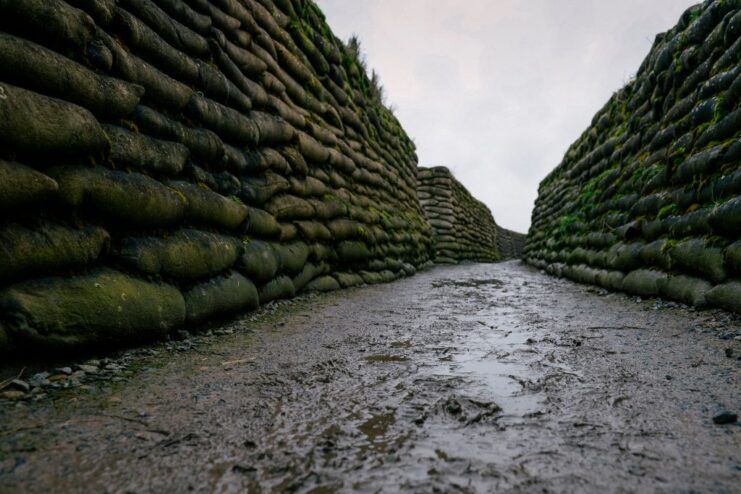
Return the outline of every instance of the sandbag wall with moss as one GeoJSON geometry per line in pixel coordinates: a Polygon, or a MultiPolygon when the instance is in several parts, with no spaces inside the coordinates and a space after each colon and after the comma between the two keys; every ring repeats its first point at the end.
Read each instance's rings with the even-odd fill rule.
{"type": "Polygon", "coordinates": [[[455,263],[465,260],[491,262],[518,256],[521,252],[524,242],[524,235],[505,230],[497,225],[488,207],[473,197],[470,193],[452,174],[447,167],[420,168],[418,172],[418,195],[426,216],[434,231],[434,241],[435,261],[439,263],[455,263]]]}
{"type": "Polygon", "coordinates": [[[526,261],[553,274],[642,296],[658,296],[696,306],[716,306],[741,313],[741,106],[741,3],[737,0],[709,1],[686,10],[675,28],[659,36],[633,81],[617,92],[594,118],[591,126],[570,148],[561,164],[541,183],[526,247],[526,261]]]}
{"type": "Polygon", "coordinates": [[[416,196],[416,158],[414,146],[390,111],[384,107],[356,52],[334,37],[318,8],[309,0],[0,0],[0,347],[50,348],[128,343],[163,337],[176,328],[192,326],[218,315],[245,310],[308,290],[330,290],[365,283],[387,282],[413,273],[430,258],[430,230],[416,196]]]}

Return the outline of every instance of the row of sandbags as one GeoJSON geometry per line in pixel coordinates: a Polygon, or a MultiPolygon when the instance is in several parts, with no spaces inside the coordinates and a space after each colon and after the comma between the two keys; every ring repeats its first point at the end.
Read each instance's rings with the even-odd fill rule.
{"type": "Polygon", "coordinates": [[[741,55],[741,1],[703,3],[687,10],[673,29],[659,36],[633,82],[615,94],[593,119],[592,124],[570,148],[561,163],[541,184],[525,251],[525,260],[557,274],[641,295],[659,295],[696,306],[713,305],[741,312],[741,279],[736,260],[741,228],[741,55]]]}

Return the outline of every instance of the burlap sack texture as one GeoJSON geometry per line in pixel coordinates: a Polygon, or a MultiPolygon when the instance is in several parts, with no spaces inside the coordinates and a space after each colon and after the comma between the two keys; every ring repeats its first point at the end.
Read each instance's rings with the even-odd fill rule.
{"type": "Polygon", "coordinates": [[[525,251],[526,261],[555,275],[643,296],[660,296],[698,307],[714,306],[741,313],[741,107],[741,0],[706,1],[687,10],[673,29],[659,36],[633,81],[614,94],[581,137],[569,149],[561,164],[541,183],[525,251]]]}
{"type": "Polygon", "coordinates": [[[127,343],[161,337],[174,329],[192,326],[214,316],[241,311],[307,290],[330,290],[366,283],[389,282],[429,264],[432,254],[431,229],[417,198],[417,160],[414,144],[379,98],[357,55],[333,35],[318,8],[309,0],[0,0],[0,348],[65,348],[127,343]]]}
{"type": "Polygon", "coordinates": [[[499,227],[488,207],[473,197],[470,193],[452,174],[448,168],[439,166],[428,168],[420,168],[418,174],[418,196],[434,233],[435,262],[453,264],[464,261],[492,262],[521,256],[526,236],[499,227]]]}

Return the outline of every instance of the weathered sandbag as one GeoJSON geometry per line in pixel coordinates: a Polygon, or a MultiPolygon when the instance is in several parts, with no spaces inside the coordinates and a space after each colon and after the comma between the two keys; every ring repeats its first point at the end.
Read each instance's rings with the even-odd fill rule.
{"type": "Polygon", "coordinates": [[[309,202],[297,197],[289,195],[281,195],[272,198],[266,205],[265,209],[272,214],[279,220],[304,219],[308,219],[314,217],[314,209],[309,202]]]}
{"type": "Polygon", "coordinates": [[[357,286],[364,284],[364,278],[358,274],[346,272],[341,272],[339,273],[333,273],[333,277],[337,280],[342,288],[347,288],[357,286]]]}
{"type": "Polygon", "coordinates": [[[347,215],[348,211],[348,207],[339,200],[327,199],[321,201],[314,199],[310,199],[309,202],[314,206],[317,218],[323,220],[328,220],[347,215]]]}
{"type": "Polygon", "coordinates": [[[255,122],[247,118],[238,111],[194,93],[187,106],[187,112],[190,117],[202,123],[208,128],[214,131],[226,140],[240,146],[256,146],[259,139],[259,131],[255,122]]]}
{"type": "Polygon", "coordinates": [[[244,73],[249,76],[257,76],[261,74],[267,69],[267,65],[259,58],[248,51],[239,47],[232,43],[229,42],[225,44],[225,50],[229,57],[240,69],[244,73]]]}
{"type": "Polygon", "coordinates": [[[317,141],[314,138],[303,132],[298,133],[299,150],[306,160],[314,164],[320,164],[326,162],[329,158],[329,150],[317,141]]]}
{"type": "Polygon", "coordinates": [[[209,48],[206,39],[180,23],[173,19],[150,0],[120,0],[119,3],[125,8],[131,12],[153,29],[169,43],[176,48],[186,53],[201,57],[207,58],[209,54],[209,48]]]}
{"type": "Polygon", "coordinates": [[[709,219],[709,222],[715,231],[725,234],[731,237],[741,235],[741,195],[729,200],[720,206],[714,209],[709,219]]]}
{"type": "Polygon", "coordinates": [[[82,106],[96,114],[112,118],[119,118],[128,115],[135,108],[144,92],[143,87],[125,82],[114,78],[99,75],[87,68],[53,51],[20,38],[0,33],[0,79],[32,90],[82,106]]]}
{"type": "Polygon", "coordinates": [[[295,221],[295,224],[298,228],[300,235],[308,241],[318,241],[329,242],[333,240],[332,234],[328,228],[321,223],[314,221],[295,221]]]}
{"type": "Polygon", "coordinates": [[[623,281],[625,277],[624,273],[618,271],[614,271],[600,270],[596,276],[595,281],[598,285],[611,290],[617,291],[622,290],[623,286],[623,281]]]}
{"type": "Polygon", "coordinates": [[[22,278],[47,275],[66,268],[91,264],[106,250],[110,240],[108,233],[101,228],[90,226],[77,231],[54,223],[44,222],[30,228],[19,224],[10,224],[0,229],[0,284],[22,278]]]}
{"type": "Polygon", "coordinates": [[[178,143],[160,140],[126,130],[120,127],[111,125],[104,125],[103,128],[111,142],[110,157],[116,164],[139,168],[152,172],[170,175],[176,175],[181,173],[190,154],[188,148],[178,143]]]}
{"type": "Polygon", "coordinates": [[[280,268],[281,260],[273,245],[267,242],[257,240],[253,240],[248,242],[244,242],[242,248],[242,253],[237,264],[237,268],[248,276],[252,280],[257,283],[264,283],[274,278],[280,268]]]}
{"type": "Polygon", "coordinates": [[[345,263],[351,264],[358,263],[368,260],[372,255],[369,249],[363,242],[357,241],[344,241],[337,244],[336,251],[340,260],[345,263]]]}
{"type": "Polygon", "coordinates": [[[300,179],[296,177],[290,177],[290,183],[291,189],[293,194],[303,198],[312,197],[320,197],[325,195],[328,191],[327,187],[323,182],[313,177],[309,176],[304,179],[300,179]]]}
{"type": "Polygon", "coordinates": [[[226,147],[219,137],[211,131],[204,129],[187,127],[144,105],[138,105],[134,110],[131,117],[138,127],[140,131],[158,138],[181,143],[187,147],[194,156],[210,163],[217,163],[224,159],[226,147]]]}
{"type": "Polygon", "coordinates": [[[185,229],[178,231],[166,238],[154,237],[129,237],[122,241],[118,256],[125,265],[142,273],[152,275],[160,275],[185,280],[199,279],[217,275],[232,266],[240,254],[241,244],[236,238],[197,230],[185,229]]]}
{"type": "Polygon", "coordinates": [[[259,288],[259,301],[261,306],[271,301],[286,298],[292,298],[295,294],[295,288],[290,277],[286,276],[280,276],[259,288]]]}
{"type": "Polygon", "coordinates": [[[221,104],[238,111],[242,113],[248,113],[252,108],[252,102],[235,84],[216,68],[209,64],[200,60],[195,60],[198,67],[198,87],[205,95],[221,104]]]}
{"type": "Polygon", "coordinates": [[[186,218],[192,222],[223,227],[227,229],[235,229],[243,223],[247,217],[248,213],[247,207],[237,200],[226,198],[217,193],[183,181],[170,181],[167,185],[181,194],[187,199],[186,218]]]}
{"type": "Polygon", "coordinates": [[[90,168],[74,166],[52,168],[47,172],[59,183],[59,197],[69,205],[85,208],[89,211],[132,225],[147,227],[167,226],[177,223],[183,218],[186,205],[185,199],[175,191],[151,178],[137,173],[128,173],[108,170],[101,167],[90,168]]]}
{"type": "Polygon", "coordinates": [[[186,321],[191,324],[199,323],[214,315],[223,315],[233,313],[238,311],[255,309],[259,304],[259,296],[255,285],[249,280],[237,272],[232,272],[227,275],[215,278],[199,284],[193,287],[184,294],[186,310],[186,321]]]}
{"type": "Polygon", "coordinates": [[[304,267],[300,273],[293,277],[292,281],[294,286],[297,293],[303,290],[311,281],[324,272],[324,268],[311,263],[307,263],[304,267]]]}
{"type": "Polygon", "coordinates": [[[201,14],[197,12],[181,0],[156,0],[157,5],[171,16],[186,26],[203,35],[208,34],[213,22],[208,15],[201,14]]]}
{"type": "Polygon", "coordinates": [[[669,251],[675,268],[680,268],[685,271],[702,275],[715,283],[720,283],[726,279],[726,273],[724,267],[724,257],[722,249],[710,247],[704,239],[691,239],[677,244],[669,251]]]}
{"type": "Polygon", "coordinates": [[[641,254],[644,244],[640,242],[629,244],[622,243],[616,244],[609,249],[606,259],[606,263],[609,268],[626,272],[633,270],[641,266],[641,254]]]}
{"type": "Polygon", "coordinates": [[[722,308],[732,312],[741,313],[741,281],[731,281],[731,282],[716,286],[706,294],[706,299],[709,305],[722,308]]]}
{"type": "Polygon", "coordinates": [[[115,0],[65,0],[71,5],[85,12],[93,18],[98,25],[105,27],[107,27],[112,21],[115,9],[116,9],[115,0]]]}
{"type": "Polygon", "coordinates": [[[95,24],[90,16],[61,0],[0,0],[0,26],[5,32],[20,33],[25,37],[43,42],[46,46],[74,49],[82,51],[95,38],[96,32],[95,24]]]}
{"type": "Polygon", "coordinates": [[[265,204],[275,195],[290,189],[290,185],[287,179],[282,176],[272,172],[266,172],[264,177],[243,177],[240,197],[248,204],[259,206],[265,204]]]}
{"type": "Polygon", "coordinates": [[[660,293],[663,297],[681,302],[694,307],[702,307],[706,305],[706,294],[714,287],[708,281],[683,275],[676,275],[659,282],[660,293]]]}
{"type": "Polygon", "coordinates": [[[185,304],[181,294],[174,286],[146,282],[110,269],[99,269],[89,274],[71,277],[47,278],[32,280],[8,287],[0,293],[0,318],[12,341],[46,347],[81,347],[129,343],[162,338],[172,329],[182,325],[185,319],[185,304]]]}
{"type": "Polygon", "coordinates": [[[363,225],[359,222],[343,218],[330,221],[327,225],[327,227],[335,240],[340,241],[348,239],[355,239],[362,238],[362,233],[363,225]]]}
{"type": "Polygon", "coordinates": [[[299,233],[297,226],[293,223],[280,223],[281,233],[279,239],[280,243],[284,243],[283,244],[292,242],[298,239],[299,233]]]}
{"type": "Polygon", "coordinates": [[[258,111],[254,111],[249,114],[251,120],[258,126],[259,145],[268,145],[281,144],[290,142],[295,138],[296,132],[294,128],[280,117],[275,116],[258,111]]]}
{"type": "Polygon", "coordinates": [[[296,242],[291,244],[285,245],[276,244],[274,248],[280,260],[280,271],[290,274],[294,274],[302,270],[307,262],[310,250],[307,244],[301,242],[296,242]]]}
{"type": "Polygon", "coordinates": [[[300,152],[295,147],[283,147],[280,151],[283,156],[289,164],[291,169],[300,176],[306,176],[309,170],[308,165],[300,152]]]}
{"type": "Polygon", "coordinates": [[[271,214],[261,209],[257,208],[248,207],[248,217],[246,223],[246,231],[248,234],[263,238],[273,239],[279,237],[281,233],[281,228],[275,217],[271,214]]]}
{"type": "Polygon", "coordinates": [[[383,282],[383,277],[377,272],[364,271],[360,271],[359,274],[363,279],[364,283],[369,284],[377,284],[383,282]]]}
{"type": "Polygon", "coordinates": [[[669,254],[669,250],[671,245],[667,239],[660,239],[645,245],[641,248],[639,256],[642,262],[648,266],[653,266],[660,267],[667,271],[671,269],[672,265],[672,259],[669,254]]]}
{"type": "Polygon", "coordinates": [[[152,65],[125,50],[118,41],[106,35],[101,36],[105,47],[110,53],[110,67],[116,75],[126,80],[141,85],[146,89],[142,99],[159,108],[165,108],[175,113],[181,112],[188,104],[194,92],[192,88],[167,75],[152,65]]]}
{"type": "Polygon", "coordinates": [[[668,278],[667,274],[660,271],[650,270],[635,270],[626,275],[622,284],[622,289],[627,292],[633,294],[648,297],[654,297],[660,295],[660,285],[666,282],[668,278]]]}
{"type": "Polygon", "coordinates": [[[331,276],[322,276],[315,279],[308,284],[305,288],[306,291],[313,292],[328,292],[332,291],[339,290],[341,287],[337,280],[331,276]]]}
{"type": "Polygon", "coordinates": [[[727,247],[725,251],[726,267],[728,271],[737,275],[741,275],[741,240],[734,243],[727,247]]]}
{"type": "Polygon", "coordinates": [[[122,8],[118,7],[115,11],[115,31],[126,43],[130,47],[150,61],[160,69],[184,83],[193,84],[198,80],[198,67],[195,61],[165,41],[157,32],[122,8]]]}
{"type": "Polygon", "coordinates": [[[54,196],[58,189],[57,182],[44,174],[18,163],[0,160],[0,214],[4,212],[17,212],[19,208],[42,202],[54,196]]]}
{"type": "Polygon", "coordinates": [[[253,107],[263,107],[267,105],[269,101],[269,95],[262,86],[245,76],[243,72],[215,40],[209,38],[209,43],[213,57],[222,73],[245,95],[249,98],[253,107]]]}
{"type": "Polygon", "coordinates": [[[79,155],[94,155],[105,149],[107,145],[106,137],[99,123],[89,111],[76,105],[19,88],[0,82],[0,143],[6,150],[53,157],[79,155]]]}

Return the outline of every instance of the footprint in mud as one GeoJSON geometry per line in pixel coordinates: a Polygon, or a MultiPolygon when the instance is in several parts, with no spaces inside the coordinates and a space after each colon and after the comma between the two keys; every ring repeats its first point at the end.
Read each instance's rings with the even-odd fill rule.
{"type": "Polygon", "coordinates": [[[398,355],[380,354],[378,355],[374,355],[368,356],[363,359],[367,362],[374,363],[382,363],[395,362],[397,363],[406,362],[410,360],[408,357],[398,355]]]}
{"type": "Polygon", "coordinates": [[[492,278],[490,279],[480,279],[458,280],[450,280],[452,279],[436,281],[432,283],[432,287],[435,288],[451,287],[456,288],[480,288],[488,286],[492,286],[496,288],[500,288],[505,285],[503,282],[497,279],[492,278]]]}
{"type": "Polygon", "coordinates": [[[451,395],[437,401],[431,409],[431,413],[426,411],[414,421],[416,425],[421,425],[428,421],[432,416],[439,417],[443,417],[446,421],[452,418],[465,426],[468,426],[479,423],[490,423],[495,422],[497,418],[502,412],[502,408],[494,402],[478,400],[463,396],[451,395]]]}

